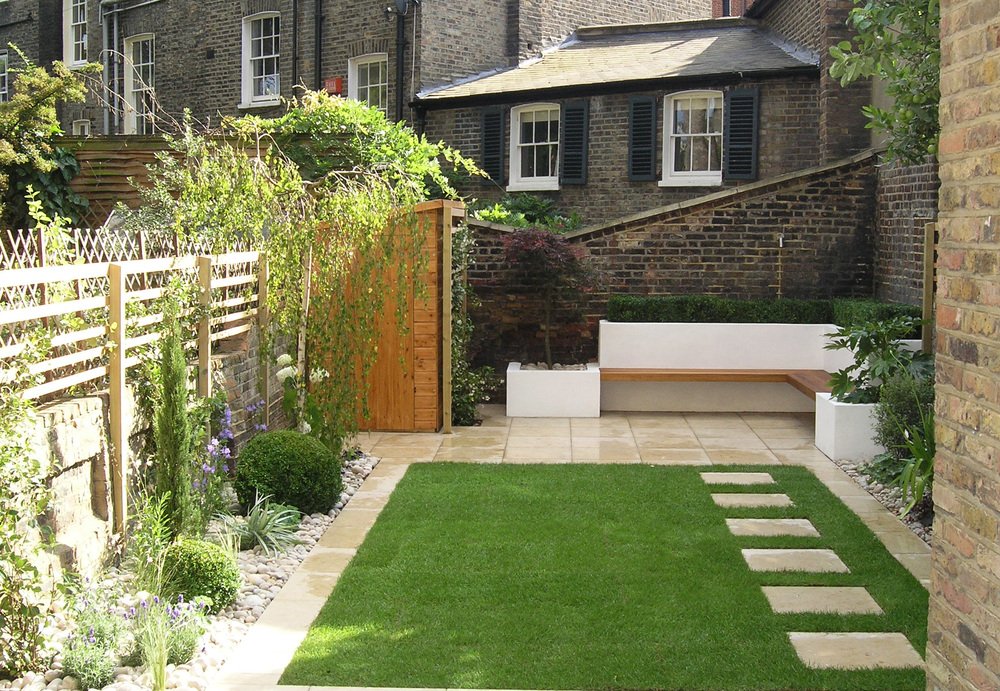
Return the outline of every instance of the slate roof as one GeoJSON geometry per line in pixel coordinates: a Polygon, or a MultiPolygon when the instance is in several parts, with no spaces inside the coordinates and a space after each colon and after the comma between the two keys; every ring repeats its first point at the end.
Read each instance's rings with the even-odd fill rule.
{"type": "Polygon", "coordinates": [[[817,69],[816,57],[780,44],[779,40],[752,20],[734,18],[662,24],[583,28],[555,50],[506,70],[479,76],[422,92],[417,97],[418,103],[429,106],[455,100],[482,100],[491,96],[612,84],[625,85],[664,80],[735,74],[747,75],[817,69]]]}

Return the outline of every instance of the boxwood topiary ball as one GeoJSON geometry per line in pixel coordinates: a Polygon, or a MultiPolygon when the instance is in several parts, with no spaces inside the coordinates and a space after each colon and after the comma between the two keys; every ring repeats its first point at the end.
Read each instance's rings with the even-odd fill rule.
{"type": "Polygon", "coordinates": [[[168,576],[167,590],[171,596],[183,595],[189,602],[198,597],[207,597],[212,601],[208,609],[211,613],[217,613],[225,607],[235,601],[241,582],[240,570],[230,553],[217,544],[197,539],[181,539],[168,547],[164,554],[164,571],[168,576]]]}
{"type": "Polygon", "coordinates": [[[343,489],[341,474],[341,458],[316,439],[296,431],[282,430],[262,433],[252,438],[239,455],[236,470],[235,488],[242,506],[252,505],[258,495],[270,495],[273,502],[294,506],[305,514],[329,511],[337,501],[343,489]]]}

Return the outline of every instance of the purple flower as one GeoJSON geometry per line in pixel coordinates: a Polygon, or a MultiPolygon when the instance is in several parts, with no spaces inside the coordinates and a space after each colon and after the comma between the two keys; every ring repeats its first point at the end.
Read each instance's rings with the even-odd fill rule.
{"type": "Polygon", "coordinates": [[[153,599],[153,603],[155,604],[159,604],[160,601],[158,596],[154,596],[153,599]]]}

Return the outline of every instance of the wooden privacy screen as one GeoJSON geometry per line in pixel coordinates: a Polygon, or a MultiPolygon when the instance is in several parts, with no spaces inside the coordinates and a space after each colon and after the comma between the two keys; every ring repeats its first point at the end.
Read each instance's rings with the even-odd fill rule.
{"type": "MultiPolygon", "coordinates": [[[[360,421],[361,430],[420,432],[451,431],[451,231],[465,216],[464,206],[459,202],[439,200],[420,204],[414,208],[419,226],[426,234],[424,242],[425,261],[422,282],[426,288],[422,296],[414,301],[414,285],[409,286],[405,300],[411,305],[405,320],[405,332],[401,334],[395,317],[397,304],[395,298],[386,302],[380,327],[377,360],[368,377],[368,419],[360,421]]],[[[396,277],[388,276],[383,285],[392,285],[396,277]]]]}

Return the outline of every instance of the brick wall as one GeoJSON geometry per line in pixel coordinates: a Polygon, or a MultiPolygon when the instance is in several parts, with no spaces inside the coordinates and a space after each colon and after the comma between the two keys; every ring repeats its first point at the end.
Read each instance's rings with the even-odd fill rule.
{"type": "Polygon", "coordinates": [[[930,161],[925,164],[912,166],[884,165],[879,168],[877,194],[875,250],[875,296],[883,300],[918,305],[922,303],[923,287],[924,225],[936,219],[939,182],[936,162],[930,161]]]}
{"type": "MultiPolygon", "coordinates": [[[[872,285],[872,230],[875,180],[874,157],[869,156],[806,172],[792,178],[749,185],[721,198],[679,205],[637,219],[571,235],[591,258],[601,273],[601,285],[578,304],[565,307],[561,316],[571,322],[555,334],[554,352],[563,361],[595,357],[597,321],[606,316],[607,297],[614,293],[647,294],[715,294],[733,297],[818,297],[871,295],[872,285]]],[[[509,360],[531,361],[541,359],[541,332],[531,316],[537,308],[531,296],[512,289],[502,258],[502,231],[489,225],[478,227],[474,268],[469,277],[483,304],[472,312],[476,327],[477,362],[503,369],[509,360]]]]}
{"type": "Polygon", "coordinates": [[[711,18],[711,0],[520,0],[518,16],[518,55],[522,58],[537,54],[542,50],[556,43],[580,26],[589,25],[619,24],[657,22],[711,18]]]}
{"type": "Polygon", "coordinates": [[[935,517],[927,657],[928,689],[1000,689],[1000,431],[1000,382],[997,374],[1000,361],[1000,284],[996,279],[1000,261],[1000,195],[995,179],[1000,173],[1000,89],[997,78],[1000,69],[1000,25],[994,0],[956,0],[942,4],[941,139],[939,149],[941,188],[940,196],[937,322],[937,455],[934,487],[935,517]]]}
{"type": "MultiPolygon", "coordinates": [[[[696,197],[720,190],[712,187],[661,187],[657,181],[629,182],[627,170],[629,94],[590,97],[589,154],[586,186],[564,185],[561,191],[537,194],[554,199],[559,207],[580,212],[586,224],[598,223],[696,197]]],[[[760,86],[759,175],[761,179],[808,168],[819,159],[817,122],[818,118],[816,80],[807,76],[793,78],[742,83],[741,86],[760,86]]],[[[431,111],[427,118],[427,136],[432,140],[443,139],[478,161],[481,155],[480,111],[475,109],[459,109],[452,111],[431,111]]],[[[485,200],[503,197],[504,188],[490,181],[475,180],[463,187],[462,192],[485,200]]],[[[646,92],[658,98],[658,177],[662,173],[663,97],[670,92],[646,92]]],[[[703,88],[723,90],[725,85],[706,82],[703,88]]],[[[509,142],[509,118],[507,118],[507,138],[509,142]]]]}

